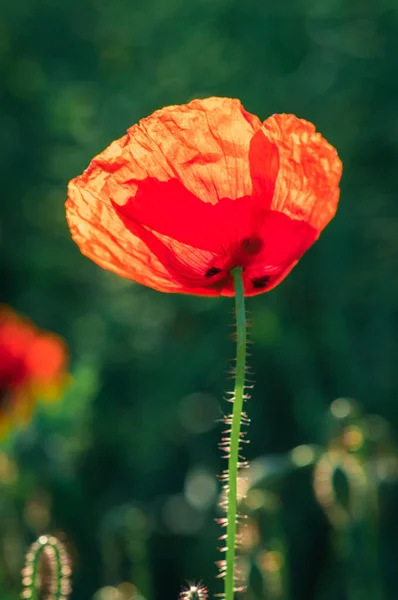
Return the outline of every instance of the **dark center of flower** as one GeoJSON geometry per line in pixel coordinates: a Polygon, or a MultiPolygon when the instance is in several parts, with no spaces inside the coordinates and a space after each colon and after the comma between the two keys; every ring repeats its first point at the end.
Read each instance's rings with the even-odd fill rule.
{"type": "Polygon", "coordinates": [[[221,273],[222,269],[212,266],[206,271],[205,276],[206,277],[211,277],[221,273]]]}
{"type": "Polygon", "coordinates": [[[262,248],[263,244],[262,240],[259,238],[253,237],[249,237],[251,238],[244,238],[241,243],[241,247],[242,249],[245,253],[250,255],[258,253],[262,248]]]}
{"type": "Polygon", "coordinates": [[[264,275],[264,276],[252,279],[252,284],[255,289],[260,289],[266,287],[266,286],[270,280],[270,276],[268,275],[264,275]]]}
{"type": "MultiPolygon", "coordinates": [[[[243,271],[255,260],[254,256],[260,252],[263,247],[263,243],[262,239],[255,237],[245,237],[237,245],[232,248],[231,257],[218,257],[217,262],[219,265],[221,261],[221,268],[217,266],[213,265],[208,268],[204,274],[206,278],[211,278],[223,273],[226,275],[235,267],[242,267],[243,271]]],[[[263,276],[252,280],[255,288],[261,288],[266,286],[269,280],[269,276],[263,276]]],[[[220,278],[217,276],[217,282],[220,283],[220,278]]]]}

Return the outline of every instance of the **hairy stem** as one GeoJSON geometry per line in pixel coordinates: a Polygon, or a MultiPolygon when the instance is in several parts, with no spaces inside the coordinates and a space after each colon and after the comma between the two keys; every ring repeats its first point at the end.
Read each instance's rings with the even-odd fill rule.
{"type": "Polygon", "coordinates": [[[237,496],[240,442],[241,438],[241,424],[244,395],[246,351],[246,325],[245,302],[241,267],[231,271],[234,279],[235,297],[236,331],[237,335],[236,366],[231,432],[228,462],[228,489],[227,512],[226,551],[225,578],[225,600],[233,600],[235,584],[235,566],[237,523],[237,496]]]}

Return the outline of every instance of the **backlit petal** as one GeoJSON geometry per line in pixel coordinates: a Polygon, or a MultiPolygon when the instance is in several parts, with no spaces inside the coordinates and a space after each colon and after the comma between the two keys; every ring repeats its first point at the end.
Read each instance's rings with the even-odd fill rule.
{"type": "Polygon", "coordinates": [[[84,185],[80,177],[70,182],[68,190],[68,200],[66,204],[67,218],[72,237],[83,253],[104,268],[148,286],[163,292],[183,292],[182,286],[173,277],[158,257],[138,235],[133,233],[126,227],[125,223],[116,213],[110,199],[95,190],[95,180],[84,185]]]}
{"type": "Polygon", "coordinates": [[[313,125],[292,115],[275,115],[261,124],[258,118],[246,112],[238,100],[223,98],[195,100],[186,105],[166,107],[131,127],[126,134],[93,159],[86,171],[70,182],[66,210],[71,233],[83,253],[103,267],[160,291],[210,295],[233,295],[233,283],[229,272],[236,266],[243,267],[245,294],[252,295],[266,291],[283,279],[333,216],[337,208],[341,163],[334,148],[316,131],[313,125]]]}
{"type": "Polygon", "coordinates": [[[113,143],[92,161],[87,171],[88,175],[95,176],[97,187],[119,204],[124,204],[137,190],[131,180],[143,180],[149,177],[165,182],[173,178],[180,181],[185,188],[205,202],[215,203],[222,197],[233,199],[250,194],[252,189],[250,169],[247,159],[250,143],[255,132],[261,128],[260,119],[244,110],[239,100],[226,98],[210,98],[193,101],[187,105],[169,106],[157,111],[130,128],[125,136],[113,143]]]}
{"type": "Polygon", "coordinates": [[[279,153],[279,170],[271,206],[272,210],[280,211],[294,219],[299,219],[305,221],[319,232],[325,227],[335,214],[339,197],[339,183],[342,171],[342,164],[335,149],[315,129],[314,125],[293,115],[287,114],[281,114],[270,117],[264,122],[262,131],[269,141],[277,145],[279,153]]]}
{"type": "MultiPolygon", "coordinates": [[[[249,232],[253,214],[251,208],[252,176],[248,156],[253,134],[262,127],[259,119],[245,111],[238,100],[223,98],[210,98],[203,100],[194,100],[190,104],[164,108],[130,128],[125,136],[113,143],[94,159],[84,174],[70,182],[67,206],[67,216],[72,235],[83,253],[103,267],[162,291],[185,291],[183,285],[173,277],[174,260],[150,234],[158,234],[157,239],[165,236],[166,249],[179,242],[192,248],[190,255],[196,262],[201,259],[191,254],[195,248],[210,252],[218,251],[240,235],[249,232]],[[142,236],[142,226],[148,231],[142,236]],[[159,252],[152,252],[155,244],[159,252]]],[[[209,295],[218,293],[209,288],[209,295]]]]}

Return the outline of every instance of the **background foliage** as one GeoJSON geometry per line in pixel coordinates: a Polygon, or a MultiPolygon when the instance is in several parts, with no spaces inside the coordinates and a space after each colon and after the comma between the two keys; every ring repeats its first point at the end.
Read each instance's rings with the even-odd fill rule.
{"type": "MultiPolygon", "coordinates": [[[[226,372],[234,351],[229,328],[233,321],[231,301],[163,295],[106,273],[81,255],[69,236],[64,214],[66,182],[85,168],[92,157],[135,122],[159,107],[209,95],[240,97],[246,109],[264,118],[275,112],[292,112],[311,121],[338,149],[344,164],[341,205],[335,220],[284,283],[270,293],[250,299],[252,354],[255,388],[248,410],[251,417],[249,459],[267,455],[273,465],[297,445],[326,443],[328,405],[341,395],[357,398],[366,413],[378,413],[390,422],[393,438],[398,427],[397,386],[398,227],[396,169],[398,158],[398,8],[392,0],[349,2],[341,0],[292,0],[286,3],[228,0],[70,0],[66,2],[18,0],[2,4],[0,26],[0,106],[2,206],[1,298],[43,327],[61,333],[70,345],[74,383],[57,409],[39,411],[30,427],[5,445],[0,456],[0,587],[2,600],[16,600],[20,589],[19,574],[26,545],[46,530],[64,536],[75,565],[73,600],[129,598],[133,597],[175,599],[185,578],[202,578],[214,590],[217,527],[215,477],[222,467],[217,447],[224,390],[231,388],[226,372]]],[[[277,491],[289,566],[289,589],[294,600],[347,598],[344,551],[335,546],[332,526],[313,498],[310,468],[287,473],[277,491]]],[[[384,598],[397,598],[398,486],[390,475],[380,488],[380,575],[384,598]]],[[[350,597],[367,599],[366,587],[356,581],[350,597]]]]}

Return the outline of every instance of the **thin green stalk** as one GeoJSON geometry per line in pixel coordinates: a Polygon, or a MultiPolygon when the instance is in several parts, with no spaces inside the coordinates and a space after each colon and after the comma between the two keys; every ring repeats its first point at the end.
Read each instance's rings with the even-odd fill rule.
{"type": "Polygon", "coordinates": [[[246,324],[245,301],[241,267],[232,271],[234,281],[235,297],[236,330],[237,336],[236,367],[232,419],[228,463],[228,480],[227,519],[226,544],[225,580],[224,590],[225,600],[233,600],[235,585],[235,568],[237,521],[237,496],[240,442],[241,438],[241,424],[244,395],[246,359],[246,324]]]}

